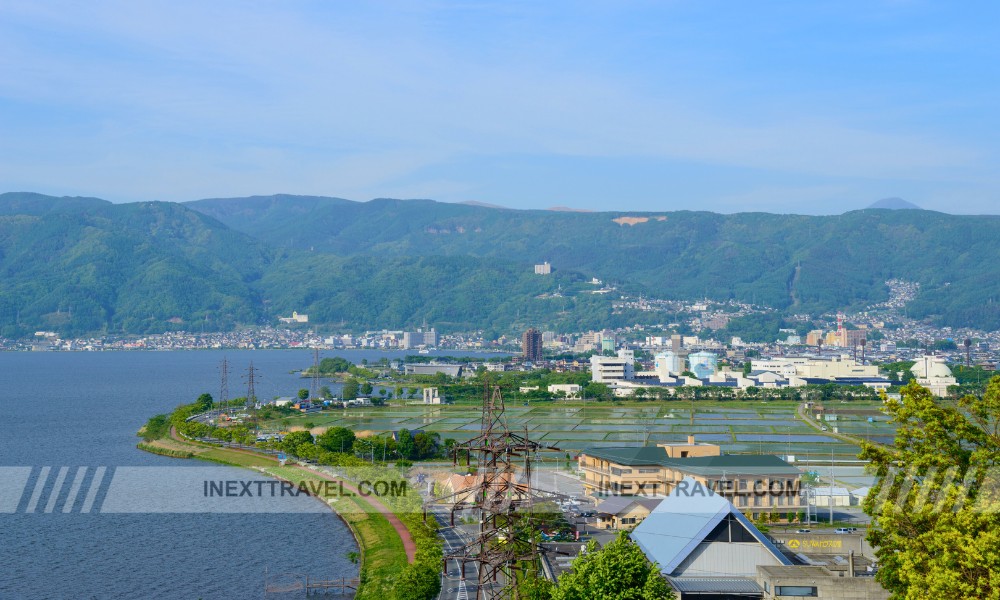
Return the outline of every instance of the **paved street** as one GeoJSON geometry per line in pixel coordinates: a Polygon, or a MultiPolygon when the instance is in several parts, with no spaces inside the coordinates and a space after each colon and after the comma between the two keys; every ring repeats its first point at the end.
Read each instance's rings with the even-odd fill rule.
{"type": "MultiPolygon", "coordinates": [[[[459,562],[451,559],[448,563],[447,574],[443,579],[441,592],[439,596],[440,600],[470,600],[476,597],[478,577],[478,565],[473,562],[466,562],[465,580],[461,580],[461,570],[459,562]]],[[[434,507],[431,512],[440,525],[439,536],[444,540],[444,551],[446,555],[457,552],[472,539],[471,535],[463,530],[463,526],[459,524],[454,527],[449,526],[450,519],[448,509],[441,507],[434,507]]]]}

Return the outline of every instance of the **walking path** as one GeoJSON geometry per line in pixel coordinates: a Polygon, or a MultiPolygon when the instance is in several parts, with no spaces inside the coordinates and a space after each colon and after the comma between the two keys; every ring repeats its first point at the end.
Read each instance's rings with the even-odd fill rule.
{"type": "MultiPolygon", "coordinates": [[[[410,532],[398,517],[383,503],[375,497],[362,495],[357,487],[339,478],[324,472],[299,465],[290,465],[291,467],[324,479],[336,482],[354,494],[359,502],[368,504],[384,517],[390,523],[402,542],[406,555],[408,564],[415,561],[416,546],[410,532]]],[[[267,461],[272,461],[277,464],[277,459],[262,453],[236,448],[222,448],[211,445],[205,445],[183,438],[173,425],[170,430],[170,437],[175,441],[188,446],[196,445],[200,448],[223,450],[236,453],[248,454],[267,461]]]]}
{"type": "Polygon", "coordinates": [[[342,484],[343,488],[355,494],[373,507],[387,519],[401,539],[406,553],[408,562],[413,563],[415,559],[416,546],[410,532],[397,516],[379,500],[372,496],[362,496],[357,487],[328,473],[300,465],[298,469],[324,479],[342,484]]]}

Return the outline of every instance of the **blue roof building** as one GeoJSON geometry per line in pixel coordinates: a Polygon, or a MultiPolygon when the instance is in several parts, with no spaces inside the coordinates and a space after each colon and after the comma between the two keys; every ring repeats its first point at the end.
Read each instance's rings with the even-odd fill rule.
{"type": "Polygon", "coordinates": [[[635,529],[631,535],[650,561],[656,563],[681,598],[692,597],[761,598],[763,591],[757,582],[757,566],[788,566],[794,564],[730,502],[693,478],[684,478],[674,489],[635,529]]]}

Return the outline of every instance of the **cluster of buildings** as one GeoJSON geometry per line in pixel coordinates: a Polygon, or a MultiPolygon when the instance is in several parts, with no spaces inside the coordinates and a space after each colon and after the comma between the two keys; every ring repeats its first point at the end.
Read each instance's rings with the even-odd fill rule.
{"type": "Polygon", "coordinates": [[[611,386],[617,395],[625,397],[632,395],[637,388],[695,386],[723,387],[732,389],[797,387],[829,383],[885,389],[893,382],[879,374],[877,366],[860,364],[846,355],[782,357],[766,359],[750,359],[750,370],[720,369],[719,356],[713,352],[701,351],[688,354],[680,349],[656,353],[652,370],[638,370],[633,350],[621,349],[613,356],[595,355],[590,358],[592,380],[611,386]]]}
{"type": "Polygon", "coordinates": [[[873,551],[860,534],[845,530],[814,532],[808,529],[765,534],[753,522],[802,522],[809,508],[799,469],[779,457],[766,455],[724,455],[716,444],[698,443],[691,435],[685,443],[668,443],[652,446],[585,449],[577,458],[585,492],[599,501],[596,507],[598,527],[631,531],[630,535],[651,562],[655,563],[680,600],[807,597],[861,599],[884,599],[890,596],[874,579],[873,551]]]}
{"type": "MultiPolygon", "coordinates": [[[[734,390],[788,388],[829,384],[849,386],[862,386],[878,390],[887,390],[894,381],[880,372],[878,366],[862,364],[845,355],[814,356],[783,356],[748,360],[749,369],[741,370],[719,369],[719,355],[704,351],[687,354],[681,351],[669,350],[656,354],[652,370],[638,370],[633,350],[621,349],[613,356],[594,355],[590,358],[592,381],[609,385],[619,397],[627,397],[635,394],[636,390],[663,387],[673,390],[682,386],[700,386],[730,388],[734,390]]],[[[911,371],[917,383],[927,388],[935,395],[941,397],[948,395],[948,388],[958,383],[943,357],[929,355],[918,357],[911,371]]]]}
{"type": "Polygon", "coordinates": [[[858,534],[843,535],[806,532],[780,535],[766,535],[724,496],[702,487],[695,479],[682,479],[629,534],[649,560],[655,564],[680,600],[724,599],[728,600],[806,597],[848,600],[882,600],[890,597],[873,577],[875,568],[871,559],[871,551],[858,534]]]}

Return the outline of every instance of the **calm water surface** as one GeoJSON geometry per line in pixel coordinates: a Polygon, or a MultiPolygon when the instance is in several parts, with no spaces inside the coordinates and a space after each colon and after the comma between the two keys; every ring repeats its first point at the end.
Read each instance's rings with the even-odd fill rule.
{"type": "MultiPolygon", "coordinates": [[[[249,515],[219,514],[145,514],[129,515],[62,513],[60,508],[48,514],[41,509],[59,467],[70,467],[70,478],[79,466],[205,466],[211,463],[154,456],[137,450],[135,431],[153,414],[164,413],[205,393],[219,394],[219,365],[224,355],[230,361],[229,397],[245,396],[244,373],[251,360],[260,371],[256,387],[259,398],[292,395],[307,384],[292,372],[312,364],[312,352],[307,350],[268,351],[207,351],[70,353],[0,353],[0,466],[33,467],[29,491],[42,466],[54,467],[38,511],[25,514],[25,500],[16,514],[0,514],[0,598],[264,598],[264,573],[297,572],[314,578],[353,577],[358,573],[345,554],[358,548],[346,527],[333,513],[249,515]]],[[[405,354],[356,351],[323,354],[373,361],[405,354]]]]}

